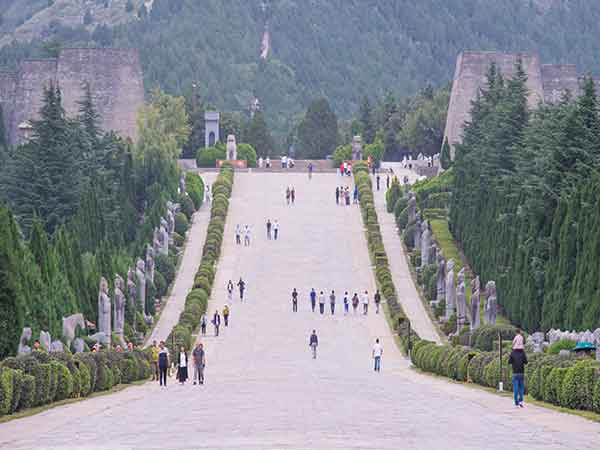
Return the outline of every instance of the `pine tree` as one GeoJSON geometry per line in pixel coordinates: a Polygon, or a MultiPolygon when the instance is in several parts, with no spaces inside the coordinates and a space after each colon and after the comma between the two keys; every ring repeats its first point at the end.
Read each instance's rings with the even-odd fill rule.
{"type": "Polygon", "coordinates": [[[297,152],[298,156],[307,159],[322,159],[335,151],[337,143],[338,131],[337,117],[331,108],[327,99],[322,98],[314,101],[310,104],[306,113],[298,128],[298,147],[297,152]]]}
{"type": "Polygon", "coordinates": [[[257,111],[251,120],[247,131],[245,134],[246,138],[245,141],[256,149],[258,155],[264,158],[268,156],[274,156],[275,146],[262,111],[257,111]]]}
{"type": "Polygon", "coordinates": [[[445,139],[442,148],[440,157],[440,161],[441,167],[445,170],[449,169],[452,163],[450,146],[447,139],[445,139]]]}
{"type": "Polygon", "coordinates": [[[374,122],[373,111],[368,97],[365,96],[360,106],[359,115],[359,119],[362,125],[362,137],[363,143],[368,144],[373,143],[375,137],[376,131],[376,127],[374,122]]]}

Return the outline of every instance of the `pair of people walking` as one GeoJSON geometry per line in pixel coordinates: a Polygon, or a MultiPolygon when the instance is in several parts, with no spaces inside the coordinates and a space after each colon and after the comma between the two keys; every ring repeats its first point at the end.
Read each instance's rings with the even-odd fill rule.
{"type": "Polygon", "coordinates": [[[243,229],[240,225],[241,224],[237,224],[235,230],[235,237],[237,246],[242,244],[242,237],[243,235],[244,242],[244,246],[250,246],[251,240],[251,230],[249,226],[250,225],[245,225],[243,229]]]}
{"type": "Polygon", "coordinates": [[[295,190],[293,186],[292,187],[288,186],[286,190],[286,202],[289,206],[291,202],[292,206],[293,205],[295,201],[295,190]]]}
{"type": "Polygon", "coordinates": [[[277,240],[279,235],[279,224],[277,220],[276,219],[272,224],[269,218],[266,223],[267,235],[267,239],[270,240],[272,239],[277,240]]]}

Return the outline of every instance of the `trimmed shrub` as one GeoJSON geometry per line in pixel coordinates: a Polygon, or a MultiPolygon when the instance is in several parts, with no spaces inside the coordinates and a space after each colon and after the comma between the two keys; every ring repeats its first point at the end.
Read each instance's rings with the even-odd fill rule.
{"type": "Polygon", "coordinates": [[[186,184],[186,190],[188,195],[192,201],[196,210],[202,206],[204,198],[204,189],[205,191],[204,183],[201,177],[194,173],[190,172],[186,172],[185,178],[186,184]]]}
{"type": "Polygon", "coordinates": [[[559,394],[560,405],[567,408],[578,409],[592,410],[593,406],[593,397],[594,385],[596,380],[594,366],[593,368],[594,361],[590,360],[583,360],[578,362],[567,370],[564,376],[559,394]]]}
{"type": "Polygon", "coordinates": [[[198,168],[199,167],[216,167],[216,161],[226,159],[226,151],[225,146],[218,145],[214,147],[202,148],[198,150],[196,158],[198,168]]]}
{"type": "Polygon", "coordinates": [[[70,372],[68,368],[64,365],[56,361],[50,362],[53,367],[53,371],[56,375],[56,387],[55,392],[54,401],[59,401],[70,397],[73,391],[73,377],[70,372]]]}
{"type": "Polygon", "coordinates": [[[491,351],[497,349],[494,346],[495,341],[497,343],[499,332],[501,335],[503,340],[511,340],[514,338],[516,329],[512,326],[508,325],[483,325],[473,332],[472,339],[473,347],[483,351],[491,351]]]}
{"type": "Polygon", "coordinates": [[[485,382],[484,372],[485,368],[494,358],[498,358],[498,354],[491,352],[482,352],[473,357],[469,364],[468,369],[468,373],[471,380],[477,384],[486,385],[485,382]]]}
{"type": "Polygon", "coordinates": [[[181,212],[189,219],[187,220],[191,219],[191,218],[195,211],[194,203],[193,202],[189,195],[180,195],[179,198],[179,203],[181,207],[181,212]]]}
{"type": "Polygon", "coordinates": [[[82,388],[81,389],[81,395],[86,396],[95,390],[95,387],[97,379],[97,365],[96,361],[91,353],[79,353],[74,356],[74,359],[80,371],[82,388]]]}
{"type": "Polygon", "coordinates": [[[156,295],[160,298],[164,297],[166,295],[168,288],[168,286],[164,277],[159,271],[155,270],[154,277],[154,288],[155,286],[156,295]]]}
{"type": "Polygon", "coordinates": [[[13,381],[15,370],[10,368],[2,368],[0,371],[0,416],[5,415],[10,413],[13,399],[13,381]]]}
{"type": "Polygon", "coordinates": [[[548,347],[547,352],[548,354],[557,355],[559,354],[561,350],[568,350],[570,351],[574,349],[576,345],[576,342],[571,340],[566,339],[562,339],[555,342],[548,347]]]}
{"type": "Polygon", "coordinates": [[[600,378],[598,378],[595,383],[593,393],[593,397],[592,401],[593,409],[595,412],[600,413],[600,378]]]}
{"type": "Polygon", "coordinates": [[[174,245],[177,247],[183,247],[185,243],[185,238],[179,234],[175,232],[173,232],[172,236],[174,245]]]}
{"type": "MultiPolygon", "coordinates": [[[[395,216],[396,226],[397,224],[398,229],[403,230],[408,226],[409,214],[409,208],[405,207],[399,214],[395,216]]],[[[398,200],[397,204],[399,204],[401,200],[398,200]]]]}
{"type": "Polygon", "coordinates": [[[97,379],[95,387],[95,391],[105,391],[111,389],[113,385],[113,375],[112,371],[106,364],[102,363],[98,363],[97,368],[97,379]]]}
{"type": "Polygon", "coordinates": [[[33,368],[32,374],[35,378],[35,382],[36,390],[34,398],[34,406],[39,406],[45,404],[49,401],[52,381],[52,370],[50,364],[39,364],[33,368]]]}
{"type": "Polygon", "coordinates": [[[19,409],[24,409],[32,407],[34,405],[35,397],[36,385],[36,381],[34,376],[29,374],[23,374],[22,378],[20,399],[19,404],[19,409]]]}
{"type": "Polygon", "coordinates": [[[155,262],[156,270],[161,273],[164,278],[167,285],[170,285],[173,281],[175,277],[176,273],[175,265],[172,262],[167,256],[160,254],[155,256],[155,262]]]}
{"type": "Polygon", "coordinates": [[[456,379],[460,381],[469,381],[469,365],[471,361],[479,352],[471,349],[466,352],[459,360],[457,366],[456,379]]]}
{"type": "Polygon", "coordinates": [[[394,211],[393,212],[396,219],[397,220],[404,210],[407,210],[408,205],[408,201],[406,198],[402,196],[398,198],[394,207],[394,211]]]}
{"type": "Polygon", "coordinates": [[[183,345],[188,351],[192,346],[191,329],[181,324],[177,324],[173,329],[168,339],[168,342],[172,342],[175,348],[170,350],[175,351],[183,345]]]}
{"type": "Polygon", "coordinates": [[[396,177],[394,177],[391,184],[390,188],[386,191],[386,206],[387,212],[392,213],[396,204],[397,200],[401,197],[402,193],[402,189],[398,180],[396,177]]]}
{"type": "Polygon", "coordinates": [[[257,155],[256,151],[252,145],[244,143],[237,144],[237,158],[240,160],[247,160],[247,166],[252,168],[256,167],[257,163],[257,155]]]}
{"type": "Polygon", "coordinates": [[[544,401],[558,405],[560,404],[560,396],[562,388],[562,382],[566,375],[568,368],[557,367],[555,368],[551,368],[547,377],[546,378],[543,390],[543,399],[544,401]]]}
{"type": "Polygon", "coordinates": [[[189,227],[189,223],[188,219],[184,213],[180,212],[175,215],[175,232],[183,236],[187,231],[189,227]]]}

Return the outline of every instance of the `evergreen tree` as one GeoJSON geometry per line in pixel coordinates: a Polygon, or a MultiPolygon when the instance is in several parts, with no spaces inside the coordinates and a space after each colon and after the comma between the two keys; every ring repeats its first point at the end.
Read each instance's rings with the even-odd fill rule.
{"type": "Polygon", "coordinates": [[[314,101],[310,104],[304,118],[298,128],[298,148],[297,152],[298,156],[307,159],[322,159],[335,151],[337,142],[338,132],[338,127],[337,118],[335,114],[332,110],[327,99],[322,98],[314,101]]]}
{"type": "Polygon", "coordinates": [[[262,111],[256,111],[249,124],[247,132],[245,134],[245,141],[256,149],[258,155],[264,158],[268,156],[275,156],[275,144],[266,123],[264,115],[262,111]]]}
{"type": "Polygon", "coordinates": [[[375,139],[376,129],[374,121],[373,112],[369,99],[366,95],[361,102],[359,113],[359,119],[361,123],[362,127],[362,137],[363,143],[368,144],[372,143],[375,139]]]}
{"type": "Polygon", "coordinates": [[[447,139],[445,139],[444,142],[443,146],[441,151],[440,160],[441,167],[445,170],[449,169],[451,165],[452,162],[451,157],[451,151],[450,146],[447,139]]]}

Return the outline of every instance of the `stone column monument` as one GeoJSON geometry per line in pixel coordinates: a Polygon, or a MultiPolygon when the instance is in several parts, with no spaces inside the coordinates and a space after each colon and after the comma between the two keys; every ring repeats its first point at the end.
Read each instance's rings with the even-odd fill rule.
{"type": "Polygon", "coordinates": [[[106,340],[110,345],[111,335],[111,300],[108,294],[108,282],[103,276],[100,281],[98,300],[98,324],[97,331],[105,335],[106,336],[106,340]]]}
{"type": "Polygon", "coordinates": [[[220,140],[219,129],[219,124],[220,116],[219,112],[215,111],[205,111],[205,148],[212,147],[220,140]]]}
{"type": "Polygon", "coordinates": [[[231,134],[227,136],[227,145],[226,149],[227,153],[227,159],[230,160],[237,160],[237,147],[235,135],[231,134]]]}
{"type": "Polygon", "coordinates": [[[450,259],[447,263],[446,270],[446,279],[445,290],[446,304],[445,319],[449,320],[452,315],[455,311],[455,306],[456,302],[455,299],[456,293],[455,289],[454,272],[454,260],[450,259]]]}
{"type": "Polygon", "coordinates": [[[353,138],[351,146],[352,146],[352,160],[361,160],[363,159],[362,146],[362,138],[359,134],[353,137],[353,138]]]}
{"type": "Polygon", "coordinates": [[[471,300],[471,312],[470,325],[471,331],[476,330],[480,325],[480,279],[477,275],[471,284],[471,293],[472,291],[471,300]]]}

